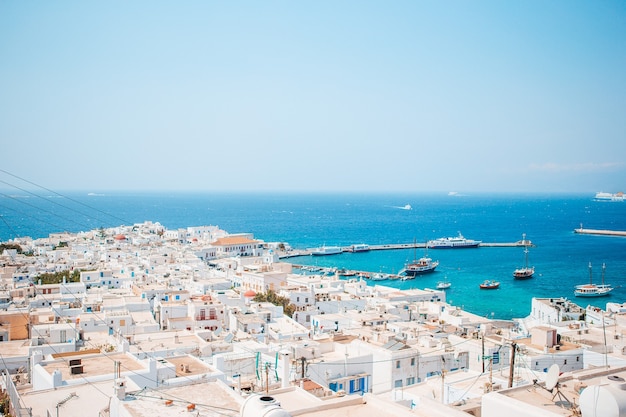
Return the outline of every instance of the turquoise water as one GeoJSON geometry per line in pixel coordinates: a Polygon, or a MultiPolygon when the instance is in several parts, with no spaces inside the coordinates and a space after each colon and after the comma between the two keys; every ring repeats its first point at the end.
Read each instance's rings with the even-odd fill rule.
{"type": "MultiPolygon", "coordinates": [[[[460,231],[465,237],[490,242],[513,242],[521,239],[523,232],[536,246],[529,252],[529,263],[536,268],[535,278],[523,281],[512,280],[512,271],[524,264],[523,248],[486,248],[451,250],[430,250],[427,254],[441,263],[435,272],[409,281],[391,281],[384,284],[400,288],[432,288],[445,277],[453,284],[447,292],[449,301],[479,315],[503,319],[526,316],[530,310],[531,297],[569,297],[584,307],[589,303],[601,306],[607,301],[626,302],[626,238],[578,235],[572,232],[582,223],[586,228],[626,230],[626,203],[594,202],[591,195],[480,195],[454,196],[431,194],[173,194],[147,194],[107,193],[99,196],[83,193],[35,195],[4,192],[0,197],[0,240],[4,241],[17,236],[42,237],[57,231],[77,231],[150,221],[159,222],[169,229],[202,225],[217,225],[231,233],[252,232],[258,240],[287,242],[296,248],[310,248],[325,244],[346,246],[357,243],[379,244],[420,242],[444,236],[454,236],[460,231]],[[597,299],[575,299],[572,292],[575,285],[588,282],[589,276],[587,265],[590,261],[594,267],[594,280],[600,282],[600,264],[606,263],[606,282],[618,287],[610,296],[597,299]],[[501,281],[500,290],[479,291],[478,284],[487,278],[501,281]],[[400,209],[407,204],[411,204],[412,210],[400,209]]],[[[414,255],[413,249],[408,249],[290,259],[295,263],[373,271],[398,272],[414,255]]],[[[418,249],[416,256],[422,256],[425,251],[418,249]]]]}

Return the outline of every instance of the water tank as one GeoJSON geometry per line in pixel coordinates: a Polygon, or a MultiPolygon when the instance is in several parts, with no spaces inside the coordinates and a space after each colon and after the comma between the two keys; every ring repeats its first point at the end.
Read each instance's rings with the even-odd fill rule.
{"type": "Polygon", "coordinates": [[[240,413],[240,417],[293,417],[286,410],[282,409],[279,402],[271,396],[252,395],[247,398],[241,408],[240,413]]]}
{"type": "Polygon", "coordinates": [[[582,417],[626,417],[626,391],[613,385],[594,385],[586,388],[582,391],[579,400],[582,417]]]}

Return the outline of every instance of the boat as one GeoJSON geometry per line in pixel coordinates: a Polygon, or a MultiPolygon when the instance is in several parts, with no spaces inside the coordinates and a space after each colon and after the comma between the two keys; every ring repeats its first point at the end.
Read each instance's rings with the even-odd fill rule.
{"type": "Polygon", "coordinates": [[[418,275],[429,273],[434,271],[439,264],[439,261],[433,261],[432,258],[424,256],[406,265],[404,270],[404,274],[409,277],[414,277],[418,275]]]}
{"type": "Polygon", "coordinates": [[[589,265],[589,269],[590,279],[588,284],[577,285],[575,288],[574,295],[580,297],[597,297],[609,295],[613,288],[610,284],[605,284],[604,282],[605,264],[602,265],[602,283],[598,285],[592,283],[592,266],[590,261],[589,265]]]}
{"type": "MultiPolygon", "coordinates": [[[[524,250],[525,258],[525,267],[515,269],[513,273],[514,279],[521,280],[532,278],[534,271],[534,267],[528,267],[528,247],[526,246],[524,250]]],[[[523,236],[523,241],[525,241],[525,233],[523,236]]]]}
{"type": "Polygon", "coordinates": [[[471,239],[466,239],[459,231],[458,236],[454,237],[444,237],[428,241],[426,247],[434,249],[469,248],[475,248],[479,246],[482,241],[475,240],[471,239]]]}
{"type": "Polygon", "coordinates": [[[354,244],[350,246],[349,251],[354,253],[359,252],[365,252],[370,250],[370,249],[369,245],[365,244],[354,244]]]}
{"type": "Polygon", "coordinates": [[[381,272],[382,273],[374,273],[369,276],[369,280],[374,281],[378,281],[387,280],[389,279],[389,275],[381,272]]]}
{"type": "Polygon", "coordinates": [[[422,258],[416,259],[415,251],[417,246],[414,241],[414,259],[411,263],[407,263],[403,271],[407,278],[408,279],[413,278],[417,275],[420,275],[428,273],[433,272],[439,264],[439,261],[434,261],[429,257],[427,256],[427,252],[422,258]]]}
{"type": "Polygon", "coordinates": [[[599,192],[595,194],[594,200],[597,201],[605,201],[618,202],[622,202],[626,201],[626,196],[623,192],[613,193],[601,192],[599,192]]]}
{"type": "Polygon", "coordinates": [[[479,285],[480,289],[495,289],[499,288],[500,282],[491,280],[485,280],[484,282],[479,285]]]}
{"type": "Polygon", "coordinates": [[[342,253],[342,248],[337,246],[321,246],[323,247],[319,247],[312,250],[311,255],[318,256],[330,255],[342,253]]]}
{"type": "Polygon", "coordinates": [[[436,289],[447,289],[451,287],[451,284],[448,280],[447,282],[447,278],[443,280],[445,281],[439,281],[436,286],[436,289]]]}

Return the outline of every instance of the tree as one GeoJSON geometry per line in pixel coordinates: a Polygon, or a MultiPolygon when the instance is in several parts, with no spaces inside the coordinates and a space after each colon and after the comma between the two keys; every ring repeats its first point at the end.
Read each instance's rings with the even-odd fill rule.
{"type": "Polygon", "coordinates": [[[295,311],[296,306],[294,304],[290,303],[289,298],[277,295],[274,291],[270,289],[265,293],[257,293],[253,300],[255,302],[269,302],[275,305],[282,306],[284,314],[291,317],[295,311]]]}

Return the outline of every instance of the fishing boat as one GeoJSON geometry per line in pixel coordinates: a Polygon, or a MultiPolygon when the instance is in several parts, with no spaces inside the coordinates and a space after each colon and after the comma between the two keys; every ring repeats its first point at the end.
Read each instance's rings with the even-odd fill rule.
{"type": "Polygon", "coordinates": [[[414,260],[411,262],[406,264],[403,270],[403,273],[406,277],[406,279],[412,279],[419,275],[429,273],[434,271],[439,264],[439,261],[434,261],[429,256],[428,258],[427,251],[422,258],[417,259],[416,252],[417,245],[414,241],[414,260]]]}
{"type": "Polygon", "coordinates": [[[479,246],[482,241],[475,240],[466,238],[458,231],[458,236],[454,237],[444,237],[428,241],[426,247],[434,249],[446,249],[469,248],[475,248],[479,246]]]}
{"type": "Polygon", "coordinates": [[[597,297],[609,295],[613,288],[610,284],[605,284],[604,281],[605,268],[605,264],[602,265],[602,283],[599,285],[593,284],[592,279],[592,266],[590,261],[589,266],[589,272],[590,278],[588,284],[577,285],[575,288],[574,295],[580,297],[597,297]]]}
{"type": "MultiPolygon", "coordinates": [[[[526,246],[524,250],[525,258],[525,267],[515,269],[513,273],[514,279],[521,280],[532,278],[534,272],[534,267],[528,267],[528,247],[526,246]]],[[[525,233],[523,236],[523,241],[525,241],[525,233]]]]}
{"type": "Polygon", "coordinates": [[[495,289],[499,288],[500,283],[499,281],[489,280],[485,280],[484,282],[479,285],[480,289],[495,289]]]}

